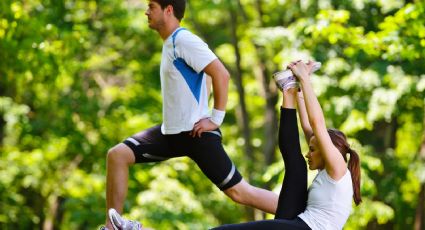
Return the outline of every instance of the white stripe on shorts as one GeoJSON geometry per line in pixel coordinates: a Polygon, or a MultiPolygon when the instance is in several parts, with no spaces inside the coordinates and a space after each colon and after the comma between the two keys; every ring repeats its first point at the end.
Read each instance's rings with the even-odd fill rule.
{"type": "Polygon", "coordinates": [[[221,133],[217,131],[205,131],[213,134],[215,134],[221,137],[221,133]]]}
{"type": "Polygon", "coordinates": [[[228,175],[218,186],[220,188],[226,185],[232,178],[235,172],[235,167],[233,163],[232,162],[232,167],[230,173],[228,175]]]}
{"type": "Polygon", "coordinates": [[[148,153],[145,153],[141,155],[143,156],[143,157],[156,160],[166,160],[170,158],[155,156],[156,155],[152,155],[148,153]]]}
{"type": "Polygon", "coordinates": [[[135,139],[131,137],[127,138],[127,140],[131,142],[135,145],[137,146],[141,144],[135,139]]]}

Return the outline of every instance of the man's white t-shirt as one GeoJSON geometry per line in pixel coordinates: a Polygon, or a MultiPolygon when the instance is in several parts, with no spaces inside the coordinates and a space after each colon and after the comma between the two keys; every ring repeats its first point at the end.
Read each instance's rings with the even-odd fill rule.
{"type": "MultiPolygon", "coordinates": [[[[202,75],[202,82],[199,86],[200,90],[199,96],[194,95],[193,90],[189,87],[188,83],[173,63],[174,59],[173,38],[173,34],[179,29],[177,29],[165,40],[162,49],[162,56],[160,70],[161,83],[163,102],[163,122],[161,128],[162,134],[176,134],[185,131],[189,131],[193,129],[194,124],[203,118],[210,117],[208,105],[208,99],[206,83],[206,74],[202,75]]],[[[193,68],[199,74],[209,64],[218,57],[209,49],[208,45],[197,36],[187,30],[181,29],[175,38],[175,53],[178,58],[183,58],[187,64],[193,68]]]]}
{"type": "Polygon", "coordinates": [[[312,229],[315,230],[338,230],[342,229],[348,218],[351,212],[353,192],[351,174],[348,169],[346,173],[342,178],[337,181],[333,180],[327,173],[326,170],[320,170],[309,189],[307,205],[306,210],[298,216],[312,229]]]}

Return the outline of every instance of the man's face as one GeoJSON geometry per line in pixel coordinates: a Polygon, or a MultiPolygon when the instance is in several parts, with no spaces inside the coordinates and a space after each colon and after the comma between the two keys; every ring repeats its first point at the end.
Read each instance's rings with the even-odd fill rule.
{"type": "Polygon", "coordinates": [[[156,2],[151,0],[150,2],[149,0],[148,8],[145,13],[145,14],[148,18],[148,23],[150,28],[155,30],[159,30],[165,24],[164,17],[164,10],[162,10],[161,6],[156,2]]]}

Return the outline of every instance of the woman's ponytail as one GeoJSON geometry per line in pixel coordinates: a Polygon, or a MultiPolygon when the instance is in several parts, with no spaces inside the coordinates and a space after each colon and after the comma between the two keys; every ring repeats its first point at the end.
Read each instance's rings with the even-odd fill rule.
{"type": "Polygon", "coordinates": [[[348,163],[348,168],[350,171],[352,179],[353,187],[354,194],[353,195],[354,201],[356,205],[359,205],[362,200],[361,198],[360,187],[361,174],[360,171],[360,163],[359,156],[356,151],[355,151],[350,148],[349,147],[347,153],[351,155],[350,156],[348,163]]]}
{"type": "Polygon", "coordinates": [[[347,139],[344,133],[336,129],[328,129],[328,133],[332,141],[335,146],[340,152],[347,163],[347,155],[350,155],[348,163],[348,168],[351,174],[352,183],[353,187],[353,198],[356,205],[360,204],[362,200],[361,198],[360,187],[361,174],[360,169],[360,161],[359,156],[356,151],[350,148],[349,144],[347,143],[347,139]]]}

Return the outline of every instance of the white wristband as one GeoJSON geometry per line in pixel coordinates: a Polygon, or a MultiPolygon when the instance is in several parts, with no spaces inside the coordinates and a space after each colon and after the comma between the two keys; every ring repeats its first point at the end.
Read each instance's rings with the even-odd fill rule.
{"type": "Polygon", "coordinates": [[[212,122],[218,126],[220,126],[222,123],[224,119],[225,115],[225,111],[223,111],[214,109],[212,110],[211,119],[210,117],[211,122],[212,122]]]}

